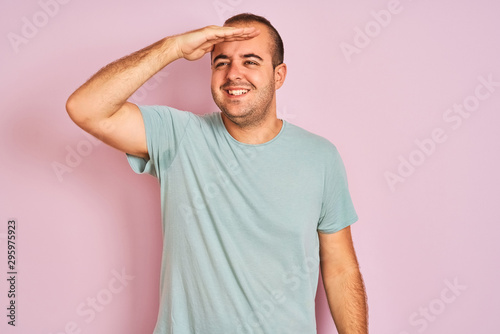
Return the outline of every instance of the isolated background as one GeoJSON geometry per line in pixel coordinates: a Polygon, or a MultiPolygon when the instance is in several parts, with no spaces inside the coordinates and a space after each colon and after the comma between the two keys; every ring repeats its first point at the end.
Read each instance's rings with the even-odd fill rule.
{"type": "MultiPolygon", "coordinates": [[[[500,86],[473,107],[470,117],[446,121],[447,110],[466,101],[471,104],[481,76],[500,82],[499,58],[500,3],[494,0],[470,1],[400,0],[399,12],[378,32],[372,11],[387,10],[390,1],[297,1],[283,3],[260,0],[117,1],[60,1],[23,1],[3,0],[0,6],[0,93],[0,151],[2,159],[0,178],[0,305],[1,333],[86,333],[151,333],[156,320],[161,245],[159,188],[154,177],[135,175],[129,168],[124,154],[89,139],[67,116],[64,105],[68,96],[102,66],[164,37],[212,24],[221,24],[228,16],[247,11],[266,16],[279,30],[285,42],[285,58],[289,71],[286,83],[278,92],[279,115],[292,123],[328,138],[338,147],[346,166],[351,193],[360,218],[352,230],[369,297],[371,333],[391,334],[440,333],[492,333],[498,331],[499,291],[499,212],[500,86]],[[6,238],[7,220],[14,218],[18,223],[18,274],[17,327],[7,326],[6,238]],[[356,31],[367,27],[371,29],[370,42],[348,58],[341,49],[342,42],[355,46],[356,31]],[[434,129],[441,129],[446,140],[420,154],[416,141],[430,139],[434,129]],[[117,271],[134,277],[118,291],[114,278],[117,271]],[[391,186],[385,177],[400,173],[406,174],[391,186]],[[418,163],[414,169],[401,167],[402,159],[418,163]],[[99,311],[90,316],[92,298],[97,300],[99,311]],[[22,29],[26,22],[37,23],[36,30],[22,29]],[[20,44],[12,43],[13,34],[26,39],[20,44]],[[461,285],[459,289],[449,290],[449,284],[461,285]],[[65,165],[64,173],[53,168],[65,165]],[[68,152],[80,152],[77,158],[68,152]]],[[[209,92],[209,62],[207,56],[198,62],[179,61],[168,67],[130,100],[140,104],[164,104],[201,114],[217,110],[209,92]]],[[[321,284],[317,296],[318,334],[335,332],[321,284]]]]}

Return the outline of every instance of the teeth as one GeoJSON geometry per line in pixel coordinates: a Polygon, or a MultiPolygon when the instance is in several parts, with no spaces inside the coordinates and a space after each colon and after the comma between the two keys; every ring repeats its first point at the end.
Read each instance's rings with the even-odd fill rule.
{"type": "Polygon", "coordinates": [[[228,93],[232,95],[240,95],[244,94],[248,92],[248,90],[228,90],[228,93]]]}

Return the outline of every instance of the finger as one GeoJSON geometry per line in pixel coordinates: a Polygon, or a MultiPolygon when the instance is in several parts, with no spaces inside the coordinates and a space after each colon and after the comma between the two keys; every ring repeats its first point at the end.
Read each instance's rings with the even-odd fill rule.
{"type": "Polygon", "coordinates": [[[244,35],[242,36],[231,36],[223,38],[223,41],[227,42],[236,41],[241,41],[251,39],[255,37],[256,36],[248,35],[244,35]]]}
{"type": "Polygon", "coordinates": [[[260,30],[255,27],[251,26],[252,27],[246,27],[236,28],[229,32],[232,32],[232,35],[250,35],[255,36],[259,34],[260,32],[260,30]]]}
{"type": "Polygon", "coordinates": [[[252,35],[232,35],[234,36],[220,37],[216,38],[207,40],[207,43],[214,44],[214,45],[220,43],[225,42],[242,41],[251,39],[256,36],[252,35]]]}
{"type": "Polygon", "coordinates": [[[252,38],[258,35],[260,31],[254,27],[244,27],[240,28],[230,27],[221,27],[223,28],[214,29],[209,39],[216,39],[223,38],[223,39],[239,37],[240,38],[247,39],[252,38]]]}
{"type": "Polygon", "coordinates": [[[239,34],[234,34],[230,36],[227,36],[227,38],[233,38],[231,37],[240,38],[245,38],[247,39],[255,37],[260,34],[260,30],[256,29],[255,30],[249,31],[245,31],[239,34]]]}

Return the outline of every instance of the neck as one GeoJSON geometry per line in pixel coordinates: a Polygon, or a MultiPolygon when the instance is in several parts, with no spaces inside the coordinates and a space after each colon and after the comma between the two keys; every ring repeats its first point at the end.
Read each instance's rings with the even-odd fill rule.
{"type": "Polygon", "coordinates": [[[277,118],[276,113],[271,114],[263,120],[260,124],[256,125],[242,127],[232,121],[223,114],[225,113],[221,113],[223,123],[229,133],[233,138],[242,143],[255,145],[262,144],[271,140],[282,130],[283,121],[277,118]]]}

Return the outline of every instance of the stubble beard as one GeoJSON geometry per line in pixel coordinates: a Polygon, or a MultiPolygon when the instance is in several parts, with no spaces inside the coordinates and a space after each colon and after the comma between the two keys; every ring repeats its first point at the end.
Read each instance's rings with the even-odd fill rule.
{"type": "Polygon", "coordinates": [[[247,105],[241,109],[240,108],[241,101],[237,101],[226,103],[224,103],[220,94],[212,89],[212,94],[214,101],[224,115],[232,122],[242,128],[256,127],[263,123],[270,113],[275,89],[274,81],[270,81],[268,85],[262,88],[253,101],[244,101],[247,105]],[[231,107],[235,107],[239,109],[236,114],[230,111],[231,107]]]}

